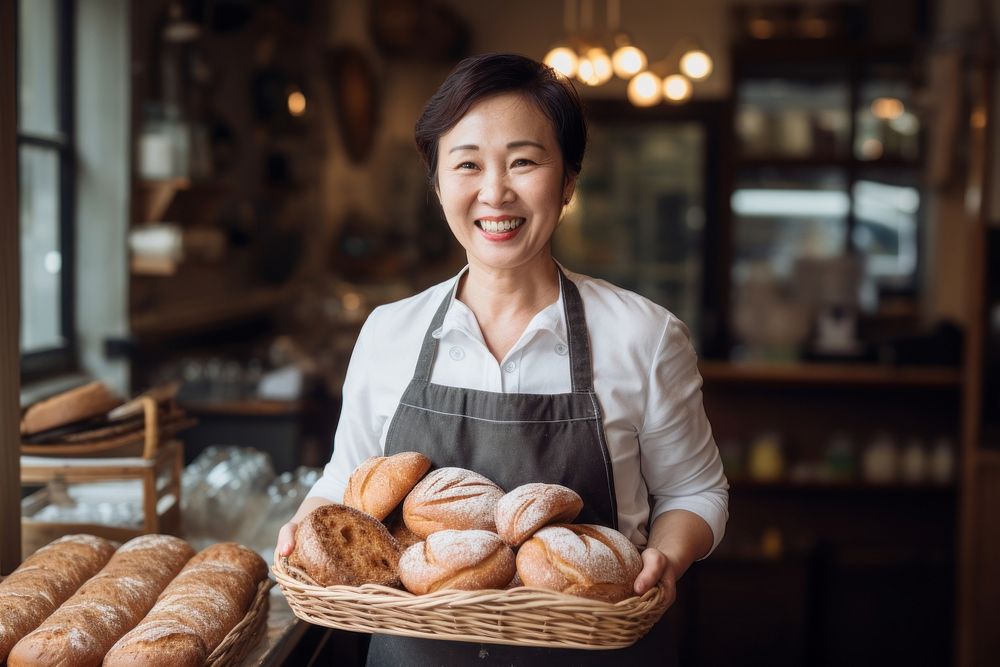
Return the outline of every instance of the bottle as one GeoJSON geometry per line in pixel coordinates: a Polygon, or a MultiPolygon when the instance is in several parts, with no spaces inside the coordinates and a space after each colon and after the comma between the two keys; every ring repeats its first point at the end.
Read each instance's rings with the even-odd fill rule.
{"type": "Polygon", "coordinates": [[[912,484],[918,484],[926,481],[928,469],[928,457],[922,441],[918,438],[909,438],[904,448],[900,461],[900,475],[903,481],[912,484]]]}
{"type": "Polygon", "coordinates": [[[864,452],[862,463],[862,471],[865,480],[870,483],[890,483],[896,480],[898,467],[898,452],[894,440],[888,433],[883,432],[876,435],[864,452]]]}
{"type": "Polygon", "coordinates": [[[760,435],[754,442],[751,447],[749,456],[748,471],[751,478],[760,481],[777,481],[782,477],[785,468],[781,442],[778,434],[771,432],[760,435]]]}
{"type": "Polygon", "coordinates": [[[940,484],[948,484],[953,482],[955,473],[955,456],[954,445],[950,438],[942,436],[937,439],[929,457],[928,466],[928,476],[931,481],[940,484]]]}

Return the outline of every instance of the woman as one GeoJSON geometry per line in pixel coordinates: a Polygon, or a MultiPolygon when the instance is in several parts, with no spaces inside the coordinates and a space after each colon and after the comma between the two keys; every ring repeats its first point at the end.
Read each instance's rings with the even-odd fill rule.
{"type": "MultiPolygon", "coordinates": [[[[720,541],[728,515],[728,487],[702,404],[696,360],[685,326],[667,310],[637,295],[604,282],[563,270],[551,256],[551,239],[580,174],[587,131],[579,99],[570,82],[540,63],[517,55],[493,54],[463,60],[430,100],[416,126],[416,142],[450,229],[467,253],[468,265],[457,277],[407,299],[375,309],[360,333],[345,381],[342,411],[331,462],[296,514],[279,534],[277,554],[291,553],[296,523],[318,505],[341,500],[350,472],[368,456],[420,450],[438,466],[459,466],[483,473],[508,490],[523,483],[542,481],[566,485],[581,494],[586,506],[577,521],[614,526],[641,547],[644,567],[633,587],[639,595],[661,581],[672,603],[677,580],[694,560],[705,557],[720,541]]],[[[619,664],[630,657],[667,665],[676,659],[667,624],[662,622],[631,648],[613,651],[572,651],[374,636],[368,664],[619,664]]]]}

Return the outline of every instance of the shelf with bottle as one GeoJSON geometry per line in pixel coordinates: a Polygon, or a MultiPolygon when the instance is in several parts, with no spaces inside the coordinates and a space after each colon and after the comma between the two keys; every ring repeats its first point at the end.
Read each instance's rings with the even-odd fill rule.
{"type": "Polygon", "coordinates": [[[958,367],[946,366],[899,366],[884,364],[791,362],[783,363],[755,362],[737,362],[701,360],[698,366],[705,383],[789,385],[849,385],[943,389],[959,389],[961,385],[961,371],[958,367]]]}

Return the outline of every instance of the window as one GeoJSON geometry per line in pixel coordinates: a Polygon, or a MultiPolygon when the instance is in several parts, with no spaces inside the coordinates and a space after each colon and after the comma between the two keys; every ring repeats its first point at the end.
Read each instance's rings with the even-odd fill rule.
{"type": "Polygon", "coordinates": [[[25,379],[74,369],[76,353],[73,298],[74,197],[75,180],[73,131],[72,40],[72,0],[21,0],[18,4],[18,157],[21,278],[21,333],[22,374],[25,379]]]}

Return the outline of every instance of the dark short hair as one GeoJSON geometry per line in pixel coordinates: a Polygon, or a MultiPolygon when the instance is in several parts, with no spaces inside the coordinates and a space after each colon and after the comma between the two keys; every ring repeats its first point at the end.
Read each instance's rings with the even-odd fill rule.
{"type": "Polygon", "coordinates": [[[461,61],[429,100],[415,126],[415,143],[428,171],[429,181],[435,182],[438,163],[438,144],[441,137],[455,126],[474,104],[486,98],[505,93],[519,93],[532,100],[552,123],[566,169],[575,175],[580,172],[587,139],[587,127],[579,95],[569,80],[544,64],[517,54],[500,53],[475,56],[461,61]]]}

